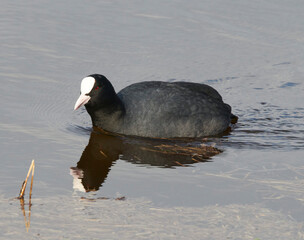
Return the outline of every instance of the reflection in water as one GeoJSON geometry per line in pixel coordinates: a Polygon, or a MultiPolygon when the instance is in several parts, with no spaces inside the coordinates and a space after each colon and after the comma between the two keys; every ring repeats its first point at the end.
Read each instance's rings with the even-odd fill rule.
{"type": "Polygon", "coordinates": [[[29,206],[28,211],[28,216],[27,216],[25,208],[25,204],[26,205],[24,201],[24,198],[20,198],[19,201],[20,199],[20,204],[21,208],[24,218],[25,226],[28,233],[30,226],[31,209],[32,204],[31,203],[31,198],[30,198],[28,206],[29,206]]]}
{"type": "Polygon", "coordinates": [[[74,178],[74,188],[84,191],[95,191],[99,189],[107,177],[112,165],[119,159],[122,159],[135,164],[141,164],[159,167],[164,167],[169,168],[179,166],[185,166],[199,162],[205,162],[213,156],[220,153],[221,151],[213,146],[209,146],[198,142],[181,140],[155,139],[138,138],[122,136],[117,136],[106,134],[94,128],[91,134],[89,142],[84,151],[76,167],[71,167],[71,174],[74,178]]]}

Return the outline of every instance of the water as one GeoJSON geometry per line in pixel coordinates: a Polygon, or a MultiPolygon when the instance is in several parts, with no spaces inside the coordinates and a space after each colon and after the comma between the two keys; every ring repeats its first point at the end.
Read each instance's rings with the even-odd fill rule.
{"type": "MultiPolygon", "coordinates": [[[[64,1],[32,1],[25,4],[20,1],[3,1],[0,10],[0,91],[1,91],[0,148],[2,154],[0,171],[0,239],[304,239],[303,4],[301,1],[154,1],[149,3],[139,1],[100,1],[100,2],[64,1]],[[91,122],[84,109],[73,112],[73,106],[79,94],[80,80],[87,75],[100,72],[109,78],[117,91],[134,82],[150,80],[204,82],[216,88],[240,119],[232,132],[220,138],[209,139],[205,144],[215,146],[224,152],[212,154],[211,158],[199,161],[150,151],[165,143],[124,138],[115,140],[91,135],[91,122]],[[19,201],[12,199],[17,196],[32,159],[36,161],[30,227],[27,233],[19,201]],[[104,160],[98,169],[93,158],[84,157],[93,156],[101,148],[108,158],[96,155],[104,160]],[[88,189],[98,191],[83,192],[85,188],[77,176],[84,174],[83,182],[88,189]],[[83,164],[83,159],[92,159],[92,163],[83,164]],[[80,166],[87,168],[81,173],[80,166]]],[[[201,142],[191,141],[187,147],[197,147],[201,142]]],[[[28,205],[25,205],[25,214],[28,216],[28,205]]]]}

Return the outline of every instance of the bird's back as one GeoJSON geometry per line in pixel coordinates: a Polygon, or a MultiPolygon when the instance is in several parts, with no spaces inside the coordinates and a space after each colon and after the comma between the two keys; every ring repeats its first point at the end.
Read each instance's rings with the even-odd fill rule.
{"type": "Polygon", "coordinates": [[[155,137],[199,137],[213,135],[223,132],[229,126],[230,120],[231,109],[229,105],[223,103],[222,98],[216,90],[209,86],[204,84],[184,82],[176,82],[172,83],[155,81],[143,82],[130,85],[119,92],[118,96],[124,104],[126,112],[123,125],[120,132],[124,134],[155,137]]]}

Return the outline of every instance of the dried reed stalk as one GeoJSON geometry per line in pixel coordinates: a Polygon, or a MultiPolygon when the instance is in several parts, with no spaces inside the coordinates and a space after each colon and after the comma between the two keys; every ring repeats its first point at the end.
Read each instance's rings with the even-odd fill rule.
{"type": "Polygon", "coordinates": [[[26,187],[28,179],[29,176],[32,171],[31,185],[30,190],[30,201],[31,199],[32,190],[33,182],[34,173],[35,163],[33,159],[31,164],[25,180],[22,185],[19,196],[18,198],[21,199],[24,197],[24,194],[26,187]]]}

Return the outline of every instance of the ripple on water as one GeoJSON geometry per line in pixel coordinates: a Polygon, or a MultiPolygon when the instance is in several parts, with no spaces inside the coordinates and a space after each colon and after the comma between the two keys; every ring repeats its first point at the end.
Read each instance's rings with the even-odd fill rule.
{"type": "Polygon", "coordinates": [[[229,137],[229,142],[226,137],[225,143],[231,144],[235,147],[240,148],[246,147],[259,149],[261,148],[281,149],[290,150],[303,149],[304,145],[304,124],[303,120],[304,116],[304,108],[299,108],[289,109],[267,104],[263,102],[259,108],[248,108],[244,114],[239,114],[239,120],[238,127],[233,131],[229,137]]]}
{"type": "Polygon", "coordinates": [[[68,124],[66,128],[67,131],[80,135],[88,135],[88,137],[91,133],[92,129],[92,127],[87,127],[74,124],[68,124]]]}
{"type": "Polygon", "coordinates": [[[48,129],[54,129],[64,132],[74,133],[82,135],[89,131],[88,129],[91,129],[91,123],[86,111],[83,107],[77,111],[73,111],[73,107],[76,100],[78,96],[70,92],[60,91],[58,85],[48,87],[47,95],[45,92],[45,85],[42,84],[37,86],[38,89],[32,97],[32,101],[29,103],[28,114],[34,119],[38,122],[42,123],[48,127],[48,129]]]}

